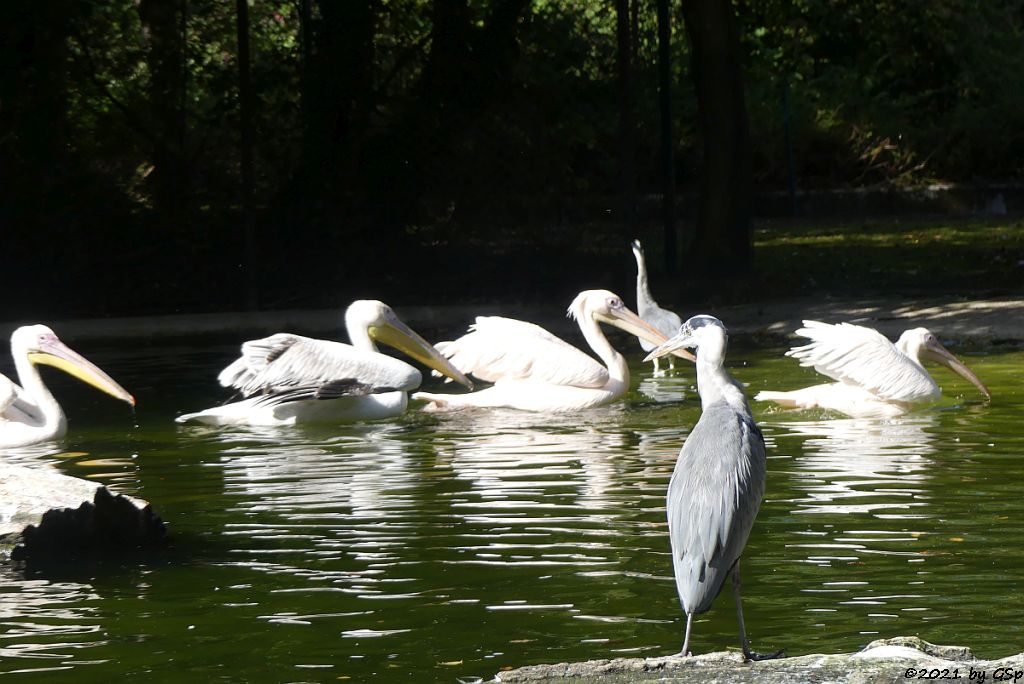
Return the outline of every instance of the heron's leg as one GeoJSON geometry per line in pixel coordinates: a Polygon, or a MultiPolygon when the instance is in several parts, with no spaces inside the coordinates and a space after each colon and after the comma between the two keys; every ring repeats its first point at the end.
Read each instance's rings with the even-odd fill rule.
{"type": "Polygon", "coordinates": [[[669,369],[673,371],[676,369],[676,365],[675,358],[677,358],[673,355],[670,355],[668,358],[669,365],[669,369]]]}
{"type": "Polygon", "coordinates": [[[686,613],[687,620],[684,639],[684,643],[681,651],[681,655],[688,658],[691,654],[689,650],[693,613],[686,613]]]}
{"type": "Polygon", "coordinates": [[[732,570],[732,582],[735,602],[736,606],[742,652],[745,660],[750,661],[756,661],[772,659],[783,657],[785,654],[783,649],[771,654],[762,655],[752,651],[746,635],[745,624],[742,609],[740,570],[739,558],[732,570]]]}
{"type": "Polygon", "coordinates": [[[658,375],[660,371],[659,368],[659,363],[660,359],[659,358],[655,358],[653,359],[654,371],[654,375],[658,375]]]}

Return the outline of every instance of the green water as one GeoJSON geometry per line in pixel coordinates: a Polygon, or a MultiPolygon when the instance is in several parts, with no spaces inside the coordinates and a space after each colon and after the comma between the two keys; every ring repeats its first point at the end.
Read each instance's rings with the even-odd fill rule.
{"type": "MultiPolygon", "coordinates": [[[[128,676],[179,682],[185,672],[207,681],[474,681],[509,667],[577,659],[670,654],[680,649],[683,623],[671,575],[663,497],[679,446],[700,413],[691,371],[657,380],[635,362],[632,393],[615,406],[564,417],[497,411],[442,416],[411,412],[399,420],[338,428],[222,431],[175,428],[172,417],[222,398],[213,378],[237,346],[194,342],[82,348],[139,398],[138,414],[55,374],[46,375],[69,411],[70,433],[63,443],[4,455],[10,461],[47,464],[149,500],[170,527],[169,545],[137,559],[71,564],[23,573],[0,569],[0,671],[31,681],[105,681],[128,676]]],[[[789,655],[856,650],[874,638],[915,634],[933,642],[971,645],[980,657],[999,657],[1024,650],[1024,563],[1020,562],[1024,515],[1024,435],[1020,381],[1024,352],[994,348],[964,356],[996,396],[991,404],[943,368],[934,372],[947,394],[941,404],[899,420],[847,420],[813,412],[782,413],[754,406],[770,450],[767,495],[743,559],[745,608],[752,646],[762,652],[784,647],[789,655]]],[[[741,342],[730,351],[730,367],[752,391],[813,383],[813,374],[781,356],[782,348],[758,349],[741,342]]],[[[736,648],[736,622],[728,592],[694,624],[694,652],[736,648]]]]}

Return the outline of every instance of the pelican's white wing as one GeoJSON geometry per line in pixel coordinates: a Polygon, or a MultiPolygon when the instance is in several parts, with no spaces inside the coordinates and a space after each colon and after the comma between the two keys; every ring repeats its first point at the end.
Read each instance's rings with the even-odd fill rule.
{"type": "Polygon", "coordinates": [[[7,421],[33,423],[38,420],[38,410],[19,385],[0,373],[0,422],[7,421]]]}
{"type": "Polygon", "coordinates": [[[304,388],[329,388],[339,395],[368,393],[389,390],[409,391],[419,386],[422,376],[417,369],[402,361],[380,353],[361,350],[344,343],[314,339],[286,333],[279,333],[266,338],[245,342],[242,346],[242,356],[219,373],[218,380],[223,386],[239,389],[246,397],[258,393],[272,393],[304,388]]]}
{"type": "Polygon", "coordinates": [[[477,318],[469,333],[453,341],[439,343],[436,347],[461,371],[488,382],[497,382],[504,379],[528,379],[550,384],[594,388],[604,387],[609,378],[607,369],[591,357],[537,325],[509,318],[492,316],[477,318]]]}
{"type": "Polygon", "coordinates": [[[797,334],[811,340],[810,344],[790,349],[786,354],[799,360],[801,366],[812,366],[818,372],[840,382],[860,387],[887,401],[913,401],[934,391],[934,383],[923,368],[897,349],[893,343],[873,329],[846,323],[828,324],[815,321],[804,321],[804,327],[797,330],[797,334]]]}
{"type": "Polygon", "coordinates": [[[9,407],[11,407],[18,398],[19,387],[5,376],[0,373],[0,416],[5,416],[9,407]]]}

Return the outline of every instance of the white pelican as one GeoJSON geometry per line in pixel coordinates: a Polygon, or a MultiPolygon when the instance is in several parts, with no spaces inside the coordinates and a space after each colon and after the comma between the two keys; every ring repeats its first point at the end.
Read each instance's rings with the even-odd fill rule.
{"type": "Polygon", "coordinates": [[[599,322],[604,322],[658,344],[668,339],[628,309],[617,295],[606,290],[589,290],[580,293],[568,308],[568,315],[577,321],[589,345],[605,364],[600,363],[537,325],[504,317],[478,317],[468,333],[455,341],[438,343],[437,347],[460,370],[481,380],[494,383],[491,387],[467,394],[441,394],[418,392],[412,398],[431,402],[427,409],[478,407],[504,407],[532,411],[571,411],[607,404],[623,396],[629,386],[628,363],[611,345],[600,329],[599,322]]]}
{"type": "Polygon", "coordinates": [[[67,432],[67,422],[63,410],[44,383],[35,365],[40,364],[54,366],[95,387],[134,406],[134,398],[103,371],[61,342],[52,330],[44,325],[19,326],[11,335],[11,350],[20,386],[0,374],[0,447],[17,447],[62,437],[67,432]]]}
{"type": "Polygon", "coordinates": [[[831,409],[854,417],[893,417],[905,413],[918,404],[937,401],[941,394],[941,389],[923,366],[920,360],[928,359],[945,365],[975,385],[988,399],[992,395],[976,375],[950,353],[928,329],[918,328],[905,331],[895,345],[874,329],[845,323],[832,325],[814,321],[804,321],[804,326],[795,333],[811,340],[810,344],[790,349],[786,354],[799,360],[801,366],[813,366],[815,370],[837,381],[788,392],[762,391],[754,399],[761,401],[772,401],[786,407],[831,409]]]}
{"type": "MultiPolygon", "coordinates": [[[[667,337],[673,336],[678,332],[682,322],[680,316],[673,312],[660,307],[654,299],[649,290],[647,272],[643,249],[639,240],[633,239],[632,248],[637,264],[637,282],[636,286],[637,304],[637,312],[642,319],[667,337]]],[[[641,347],[645,352],[649,352],[657,346],[641,338],[640,343],[641,347]]],[[[659,357],[654,357],[653,362],[655,374],[659,372],[659,357]]],[[[669,367],[674,370],[675,366],[674,356],[669,356],[669,367]]]]}
{"type": "Polygon", "coordinates": [[[411,365],[377,351],[375,340],[396,348],[472,389],[472,383],[433,347],[401,321],[389,306],[376,300],[360,300],[352,303],[345,312],[345,325],[352,344],[321,340],[285,333],[246,342],[242,346],[242,355],[219,374],[218,379],[222,386],[239,389],[246,399],[177,417],[177,422],[194,421],[210,425],[251,425],[272,426],[311,422],[346,422],[394,417],[405,412],[408,399],[407,393],[420,385],[422,373],[411,365]]]}

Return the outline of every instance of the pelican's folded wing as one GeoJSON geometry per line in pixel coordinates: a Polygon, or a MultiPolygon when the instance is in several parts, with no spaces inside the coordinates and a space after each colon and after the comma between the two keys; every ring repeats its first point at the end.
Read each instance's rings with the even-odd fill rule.
{"type": "Polygon", "coordinates": [[[39,410],[35,405],[25,394],[19,385],[0,373],[0,421],[31,422],[38,419],[39,410]]]}
{"type": "Polygon", "coordinates": [[[18,398],[18,386],[4,375],[0,374],[0,416],[4,415],[8,409],[18,398]]]}
{"type": "Polygon", "coordinates": [[[594,359],[537,325],[513,319],[493,316],[477,318],[467,334],[453,341],[440,343],[436,346],[459,370],[488,382],[497,382],[504,379],[528,379],[551,384],[584,387],[602,387],[608,380],[608,370],[594,359]]]}
{"type": "Polygon", "coordinates": [[[804,321],[804,326],[795,333],[811,340],[809,344],[791,349],[785,354],[799,360],[801,366],[812,366],[818,372],[840,382],[860,387],[885,400],[894,401],[911,400],[920,393],[920,386],[930,386],[929,378],[924,370],[896,348],[892,342],[873,329],[846,323],[828,324],[815,321],[804,321]]]}
{"type": "Polygon", "coordinates": [[[360,350],[346,344],[285,333],[279,333],[266,338],[245,342],[242,346],[242,356],[219,373],[218,380],[224,386],[238,389],[246,396],[261,393],[272,393],[302,388],[325,388],[329,392],[343,386],[367,386],[373,391],[398,390],[409,391],[419,386],[421,379],[420,372],[405,362],[380,353],[360,350]]]}

